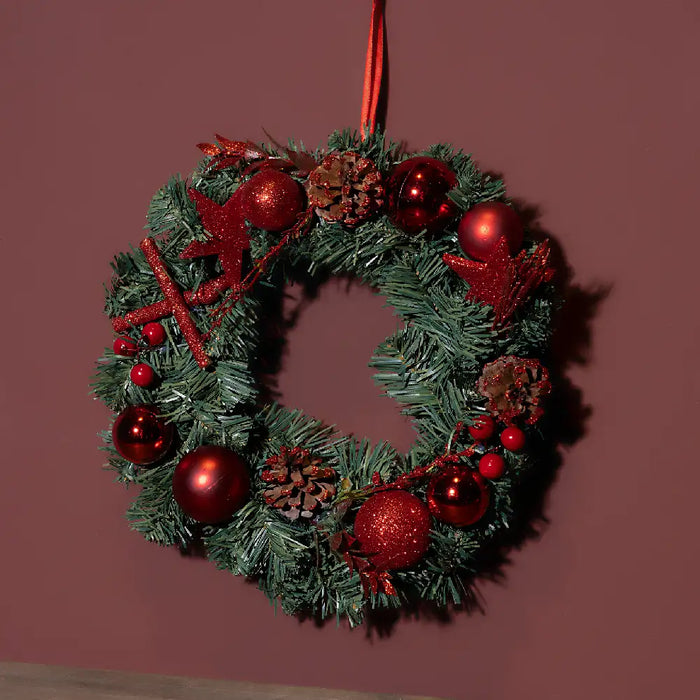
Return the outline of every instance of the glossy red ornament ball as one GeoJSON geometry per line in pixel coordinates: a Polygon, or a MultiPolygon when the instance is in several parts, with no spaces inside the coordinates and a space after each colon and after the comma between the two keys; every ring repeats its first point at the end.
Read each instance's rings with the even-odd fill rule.
{"type": "Polygon", "coordinates": [[[135,364],[130,371],[130,378],[132,382],[138,386],[146,388],[154,383],[156,376],[154,370],[148,365],[144,363],[135,364]]]}
{"type": "Polygon", "coordinates": [[[278,170],[268,169],[258,173],[242,186],[241,205],[245,217],[254,227],[267,231],[273,232],[286,230],[294,225],[297,220],[298,215],[304,208],[304,193],[298,182],[288,175],[278,170]]]}
{"type": "Polygon", "coordinates": [[[512,426],[505,429],[501,434],[500,439],[503,446],[508,450],[512,452],[517,452],[523,449],[526,443],[526,438],[525,434],[521,429],[514,426],[512,426]]]}
{"type": "Polygon", "coordinates": [[[378,493],[372,496],[360,507],[355,520],[354,533],[361,545],[363,552],[370,555],[368,560],[380,570],[398,569],[408,567],[416,563],[423,557],[429,546],[430,514],[425,503],[415,496],[403,490],[392,490],[378,493]]]}
{"type": "Polygon", "coordinates": [[[488,479],[495,479],[500,477],[503,475],[505,468],[505,461],[502,456],[494,453],[488,453],[481,457],[478,464],[478,470],[482,476],[488,479]]]}
{"type": "Polygon", "coordinates": [[[458,226],[458,242],[463,251],[472,258],[479,261],[487,260],[502,237],[506,238],[512,256],[522,247],[524,233],[522,225],[516,212],[509,206],[501,202],[485,202],[476,205],[464,214],[458,226]]]}
{"type": "Polygon", "coordinates": [[[454,466],[440,472],[431,479],[426,494],[428,505],[431,512],[436,518],[458,527],[462,527],[474,524],[482,517],[488,508],[489,500],[489,493],[487,485],[480,473],[465,466],[454,466]]]}
{"type": "Polygon", "coordinates": [[[406,160],[396,166],[389,177],[385,187],[388,214],[393,224],[406,233],[413,234],[426,230],[430,233],[443,229],[458,213],[458,208],[448,196],[448,192],[458,184],[457,178],[453,171],[443,162],[434,158],[418,156],[406,160]]]}
{"type": "Polygon", "coordinates": [[[117,418],[113,426],[112,433],[113,444],[121,456],[133,463],[140,465],[152,464],[162,458],[167,452],[172,442],[174,434],[173,425],[165,422],[154,407],[147,405],[133,405],[127,407],[117,418]]]}
{"type": "Polygon", "coordinates": [[[472,438],[475,440],[483,442],[488,440],[493,434],[495,430],[495,421],[489,416],[480,416],[475,418],[473,424],[468,427],[468,431],[472,438]]]}
{"type": "Polygon", "coordinates": [[[147,342],[149,346],[156,346],[162,344],[166,338],[165,328],[158,322],[149,322],[144,327],[142,331],[142,338],[147,342]]]}
{"type": "Polygon", "coordinates": [[[133,356],[137,354],[137,344],[130,338],[121,336],[116,338],[113,343],[113,350],[115,354],[122,356],[133,356]]]}
{"type": "Polygon", "coordinates": [[[172,480],[172,487],[174,499],[186,514],[200,522],[213,524],[228,520],[246,502],[250,489],[250,481],[247,466],[241,457],[231,450],[218,446],[209,445],[199,447],[185,455],[175,468],[172,480]]]}

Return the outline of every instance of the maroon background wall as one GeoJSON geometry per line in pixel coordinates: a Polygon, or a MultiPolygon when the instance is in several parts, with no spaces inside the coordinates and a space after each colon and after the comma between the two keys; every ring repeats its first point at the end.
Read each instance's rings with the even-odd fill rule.
{"type": "MultiPolygon", "coordinates": [[[[396,0],[388,8],[391,90],[388,130],[415,149],[443,139],[472,151],[483,167],[505,173],[510,193],[541,207],[541,226],[557,235],[583,287],[613,286],[594,321],[589,363],[569,372],[593,409],[586,436],[571,448],[549,496],[542,538],[515,553],[502,584],[482,584],[485,615],[459,615],[449,626],[426,620],[401,622],[388,639],[274,615],[260,592],[206,564],[148,544],[129,531],[122,515],[130,498],[102,469],[96,433],[108,423],[107,410],[87,396],[92,363],[111,338],[100,295],[111,255],[139,241],[149,198],[172,172],[189,172],[198,158],[193,145],[219,131],[233,138],[262,138],[261,125],[280,138],[292,135],[316,145],[334,128],[357,124],[370,1],[114,2],[24,0],[0,5],[2,332],[0,527],[0,659],[472,698],[629,698],[688,697],[697,671],[697,505],[700,481],[697,457],[699,407],[697,281],[700,94],[697,89],[700,5],[687,1],[485,2],[396,0]]],[[[364,363],[374,345],[394,326],[390,314],[370,295],[333,285],[301,316],[280,381],[287,401],[360,433],[406,445],[411,436],[389,400],[378,399],[364,363]],[[332,372],[336,332],[325,320],[348,322],[347,374],[332,372]],[[323,378],[316,387],[302,375],[311,362],[323,378]]]]}

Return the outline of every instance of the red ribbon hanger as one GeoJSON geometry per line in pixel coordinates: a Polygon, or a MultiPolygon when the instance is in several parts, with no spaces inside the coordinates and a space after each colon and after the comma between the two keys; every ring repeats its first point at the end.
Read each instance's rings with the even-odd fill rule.
{"type": "Polygon", "coordinates": [[[363,88],[361,119],[362,138],[365,139],[365,132],[374,133],[376,126],[376,117],[382,80],[385,29],[384,24],[384,14],[385,0],[373,0],[363,88]]]}

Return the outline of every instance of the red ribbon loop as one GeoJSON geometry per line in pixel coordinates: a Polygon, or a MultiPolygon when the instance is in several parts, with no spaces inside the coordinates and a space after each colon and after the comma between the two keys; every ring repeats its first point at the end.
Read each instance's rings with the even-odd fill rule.
{"type": "Polygon", "coordinates": [[[384,44],[384,0],[373,0],[369,37],[364,78],[361,120],[362,139],[365,139],[365,129],[370,133],[375,132],[376,122],[376,116],[382,79],[384,44]]]}

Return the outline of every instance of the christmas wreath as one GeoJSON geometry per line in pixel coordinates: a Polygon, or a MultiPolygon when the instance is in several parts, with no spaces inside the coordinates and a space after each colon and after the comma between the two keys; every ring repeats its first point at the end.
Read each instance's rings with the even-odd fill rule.
{"type": "Polygon", "coordinates": [[[417,598],[445,606],[469,598],[469,579],[479,570],[480,552],[513,522],[520,484],[538,465],[534,450],[550,384],[543,358],[550,340],[552,315],[556,306],[548,241],[533,241],[506,199],[502,181],[480,172],[469,156],[444,144],[419,154],[405,154],[380,133],[335,132],[323,148],[309,153],[302,145],[256,144],[217,137],[216,143],[198,145],[206,156],[188,180],[173,178],[154,196],[148,214],[149,234],[137,249],[116,256],[105,305],[117,337],[99,362],[93,390],[118,416],[104,438],[110,464],[121,481],[141,489],[127,512],[133,528],[155,543],[188,547],[198,540],[217,567],[257,580],[261,589],[286,612],[345,617],[358,624],[368,608],[400,606],[417,598]],[[402,327],[377,347],[370,361],[376,380],[412,420],[418,437],[407,454],[346,435],[301,412],[268,400],[259,373],[264,324],[285,284],[301,273],[316,279],[342,274],[370,286],[393,307],[402,327]]]}

